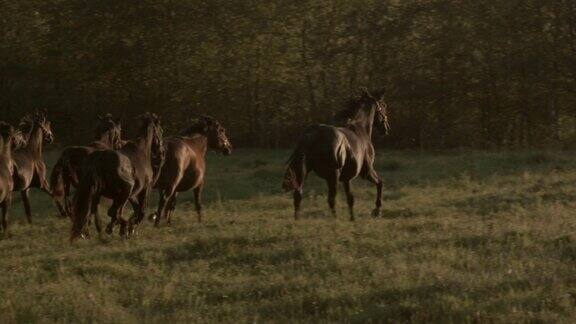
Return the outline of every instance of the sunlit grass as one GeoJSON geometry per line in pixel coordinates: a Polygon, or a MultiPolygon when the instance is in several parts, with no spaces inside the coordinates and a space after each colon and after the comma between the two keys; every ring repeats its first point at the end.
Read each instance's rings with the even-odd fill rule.
{"type": "Polygon", "coordinates": [[[576,197],[576,170],[572,162],[576,156],[565,153],[505,153],[453,152],[449,154],[429,154],[417,152],[393,152],[380,154],[377,165],[386,184],[383,218],[374,219],[369,216],[375,200],[375,188],[359,179],[354,184],[358,215],[356,223],[348,223],[344,199],[340,194],[337,220],[327,214],[325,183],[312,176],[307,183],[302,221],[293,221],[290,195],[280,192],[282,168],[289,151],[238,150],[232,157],[210,155],[206,196],[205,223],[197,224],[190,193],[182,196],[173,226],[155,230],[147,222],[134,239],[123,241],[114,236],[68,244],[69,222],[55,218],[56,211],[41,192],[33,192],[34,226],[25,224],[19,201],[14,205],[12,238],[0,240],[0,322],[56,321],[61,322],[132,322],[139,321],[219,322],[380,321],[392,322],[427,321],[448,322],[477,321],[522,322],[528,321],[567,322],[576,315],[576,222],[574,212],[576,197]]]}

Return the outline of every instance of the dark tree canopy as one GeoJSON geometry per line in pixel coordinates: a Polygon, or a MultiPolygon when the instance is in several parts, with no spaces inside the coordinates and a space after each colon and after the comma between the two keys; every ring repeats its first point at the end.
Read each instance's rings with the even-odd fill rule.
{"type": "Polygon", "coordinates": [[[48,109],[59,141],[64,144],[86,142],[92,137],[95,116],[109,112],[128,121],[145,110],[160,114],[168,132],[177,133],[191,117],[207,114],[221,120],[237,146],[270,147],[292,145],[295,137],[309,123],[330,121],[362,87],[377,89],[386,86],[392,129],[389,137],[379,139],[389,147],[406,148],[448,148],[459,147],[492,148],[566,147],[576,142],[576,2],[572,0],[483,0],[471,1],[449,0],[241,0],[116,0],[90,1],[68,0],[0,0],[0,110],[4,120],[15,122],[25,113],[39,107],[48,109]]]}

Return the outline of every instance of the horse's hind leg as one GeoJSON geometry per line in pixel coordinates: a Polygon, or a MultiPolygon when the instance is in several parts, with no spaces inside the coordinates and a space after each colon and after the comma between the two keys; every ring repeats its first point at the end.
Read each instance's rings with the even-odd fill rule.
{"type": "Polygon", "coordinates": [[[300,215],[301,208],[301,204],[303,199],[303,191],[301,188],[297,188],[299,189],[294,190],[293,196],[294,212],[294,216],[295,220],[298,220],[300,215]]]}
{"type": "Polygon", "coordinates": [[[337,191],[338,185],[339,173],[337,170],[334,174],[327,179],[329,192],[328,195],[328,202],[331,213],[335,218],[337,216],[336,209],[336,201],[337,191]]]}
{"type": "Polygon", "coordinates": [[[194,189],[195,206],[199,223],[201,223],[203,214],[202,207],[202,198],[201,196],[203,188],[203,183],[194,189]]]}
{"type": "Polygon", "coordinates": [[[111,221],[107,228],[107,233],[111,235],[113,227],[116,222],[119,222],[121,226],[120,233],[121,237],[125,238],[126,234],[126,227],[127,223],[122,216],[123,210],[125,206],[128,199],[114,199],[113,203],[108,211],[108,215],[111,217],[111,221]]]}
{"type": "Polygon", "coordinates": [[[131,235],[135,233],[135,227],[141,223],[145,216],[145,212],[147,205],[148,199],[150,194],[150,190],[143,190],[138,196],[138,202],[134,217],[129,220],[129,233],[127,234],[131,235]]]}
{"type": "Polygon", "coordinates": [[[155,220],[154,226],[159,227],[161,219],[166,217],[166,213],[167,205],[170,201],[174,193],[175,188],[169,188],[171,189],[161,190],[160,195],[160,200],[158,206],[157,214],[155,220]]]}
{"type": "Polygon", "coordinates": [[[345,181],[344,184],[345,191],[347,198],[347,202],[349,210],[350,218],[351,222],[355,220],[354,211],[354,197],[351,191],[350,181],[345,181]]]}
{"type": "Polygon", "coordinates": [[[8,224],[9,210],[11,203],[11,194],[9,194],[9,195],[0,205],[2,212],[0,224],[0,232],[5,233],[3,234],[9,235],[8,230],[8,224]]]}
{"type": "Polygon", "coordinates": [[[98,198],[94,200],[92,206],[92,210],[91,212],[93,216],[95,224],[95,227],[98,233],[98,235],[102,235],[102,226],[101,221],[99,215],[99,209],[100,197],[98,197],[98,198]]]}
{"type": "Polygon", "coordinates": [[[21,192],[22,200],[24,205],[25,213],[29,224],[32,224],[31,211],[31,209],[29,197],[29,189],[27,189],[22,191],[21,192]]]}

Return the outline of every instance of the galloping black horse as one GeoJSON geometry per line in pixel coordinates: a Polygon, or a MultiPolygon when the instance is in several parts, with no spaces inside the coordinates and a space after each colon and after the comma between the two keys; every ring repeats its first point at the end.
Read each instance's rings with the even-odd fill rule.
{"type": "Polygon", "coordinates": [[[99,150],[114,149],[112,150],[120,149],[121,145],[121,122],[109,114],[103,116],[98,116],[98,124],[96,128],[96,139],[87,146],[75,146],[67,147],[61,154],[51,173],[51,179],[50,183],[54,201],[62,217],[70,217],[71,212],[70,209],[71,203],[69,199],[71,186],[77,187],[79,180],[81,171],[83,164],[89,155],[94,152],[99,150]]]}
{"type": "Polygon", "coordinates": [[[224,155],[230,155],[232,151],[232,146],[227,137],[225,130],[218,121],[211,117],[203,116],[199,119],[191,121],[191,126],[181,132],[180,136],[171,137],[166,139],[166,159],[156,185],[160,192],[160,199],[154,225],[158,226],[161,218],[165,218],[170,225],[171,215],[175,208],[176,198],[179,192],[194,190],[195,204],[199,223],[202,218],[202,210],[201,195],[204,184],[204,178],[206,167],[205,157],[208,149],[220,150],[224,155]]]}
{"type": "Polygon", "coordinates": [[[142,124],[139,132],[139,136],[136,140],[127,142],[120,150],[106,150],[96,151],[89,156],[84,165],[83,172],[73,202],[72,214],[73,222],[71,242],[82,234],[90,214],[94,214],[96,225],[100,232],[100,227],[97,213],[98,205],[102,196],[111,199],[113,203],[108,212],[111,219],[106,232],[111,233],[116,222],[120,222],[120,236],[126,237],[128,224],[132,233],[134,227],[142,221],[149,196],[157,179],[157,175],[161,169],[164,154],[162,132],[159,118],[156,114],[146,113],[140,117],[142,124]],[[134,207],[135,216],[128,221],[123,218],[123,210],[129,200],[134,207]]]}
{"type": "Polygon", "coordinates": [[[13,152],[14,170],[13,179],[14,177],[14,191],[20,191],[24,205],[28,222],[32,224],[29,196],[29,190],[32,188],[38,188],[51,195],[49,185],[46,179],[46,166],[43,157],[43,144],[53,142],[54,138],[51,128],[51,124],[46,115],[46,111],[36,111],[33,115],[24,117],[21,123],[21,127],[27,135],[27,140],[24,146],[18,149],[13,152]]]}
{"type": "Polygon", "coordinates": [[[329,192],[328,201],[331,212],[336,217],[335,207],[338,181],[343,182],[350,214],[350,220],[354,220],[354,199],[350,186],[350,182],[359,175],[377,186],[377,192],[376,207],[373,212],[374,217],[379,215],[381,206],[382,182],[374,168],[375,152],[371,139],[374,125],[381,127],[387,135],[389,129],[387,107],[384,103],[384,90],[373,95],[365,90],[360,97],[350,102],[348,108],[337,114],[336,119],[342,123],[340,127],[320,124],[309,127],[305,132],[296,149],[289,160],[283,183],[283,189],[294,192],[293,195],[295,211],[295,220],[299,217],[304,181],[308,173],[313,171],[319,176],[327,181],[329,192]]]}
{"type": "Polygon", "coordinates": [[[12,151],[15,132],[12,126],[4,122],[0,122],[0,206],[2,209],[2,213],[0,221],[0,232],[6,233],[8,229],[8,214],[12,199],[12,193],[14,184],[13,179],[13,166],[12,151]]]}

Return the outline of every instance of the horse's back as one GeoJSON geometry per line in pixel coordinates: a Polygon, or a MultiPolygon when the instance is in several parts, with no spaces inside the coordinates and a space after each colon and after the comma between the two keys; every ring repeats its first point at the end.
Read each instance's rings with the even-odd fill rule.
{"type": "Polygon", "coordinates": [[[79,172],[83,164],[91,153],[92,153],[96,150],[90,147],[80,146],[72,146],[66,148],[61,154],[59,159],[57,163],[64,163],[68,165],[68,166],[72,168],[71,172],[79,172]]]}
{"type": "Polygon", "coordinates": [[[306,161],[308,170],[313,171],[321,177],[326,178],[332,176],[337,170],[341,176],[340,180],[349,180],[357,176],[361,169],[361,167],[358,140],[354,134],[349,129],[330,125],[319,124],[310,127],[306,130],[301,142],[301,146],[305,148],[306,161]]]}
{"type": "Polygon", "coordinates": [[[303,137],[301,144],[304,148],[308,169],[315,172],[321,176],[333,169],[339,169],[344,165],[346,158],[346,153],[347,140],[343,133],[338,128],[333,126],[320,124],[308,128],[303,137]]]}
{"type": "Polygon", "coordinates": [[[120,184],[124,184],[133,186],[135,182],[134,177],[134,169],[130,160],[127,156],[119,152],[112,150],[99,150],[101,151],[96,151],[89,155],[89,156],[84,164],[84,169],[83,173],[91,169],[99,173],[100,178],[105,184],[106,187],[111,188],[120,184]]]}

